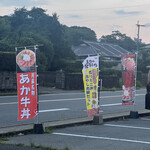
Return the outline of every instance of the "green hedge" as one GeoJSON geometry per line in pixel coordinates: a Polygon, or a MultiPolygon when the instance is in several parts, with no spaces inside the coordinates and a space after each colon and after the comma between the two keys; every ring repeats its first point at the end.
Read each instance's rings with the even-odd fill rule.
{"type": "Polygon", "coordinates": [[[1,52],[0,50],[0,71],[15,71],[16,69],[16,57],[15,52],[1,52]]]}
{"type": "Polygon", "coordinates": [[[103,69],[102,71],[101,69],[100,75],[103,76],[113,76],[122,77],[122,72],[120,70],[108,69],[103,69]]]}

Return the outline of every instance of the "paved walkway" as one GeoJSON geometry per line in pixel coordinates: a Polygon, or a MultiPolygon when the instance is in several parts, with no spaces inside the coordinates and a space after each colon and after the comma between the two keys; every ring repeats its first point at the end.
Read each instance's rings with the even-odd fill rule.
{"type": "MultiPolygon", "coordinates": [[[[85,128],[87,127],[90,128],[88,133],[86,129],[83,134],[88,135],[89,132],[92,132],[92,136],[88,136],[90,137],[94,137],[94,140],[95,138],[95,136],[93,136],[93,130],[98,128],[98,130],[102,131],[101,128],[105,126],[101,125],[97,126],[90,124],[88,124],[86,123],[93,123],[92,118],[86,117],[88,118],[80,118],[73,120],[75,119],[70,120],[66,120],[61,122],[50,122],[44,125],[44,126],[51,127],[66,127],[72,125],[73,125],[73,127],[67,128],[59,128],[49,129],[49,132],[51,132],[51,134],[48,133],[48,131],[47,129],[47,133],[41,134],[27,134],[29,135],[20,134],[16,135],[18,136],[8,137],[8,141],[4,141],[3,143],[14,144],[18,144],[27,146],[36,145],[36,146],[41,145],[48,147],[50,146],[54,148],[59,148],[58,150],[65,148],[65,145],[70,147],[74,145],[74,146],[78,143],[79,145],[81,139],[77,135],[77,143],[74,142],[74,140],[76,136],[76,134],[72,135],[75,137],[70,137],[70,132],[67,132],[68,130],[73,131],[78,131],[78,133],[80,137],[80,132],[78,129],[79,127],[83,128],[84,126],[85,128]],[[63,133],[63,130],[66,130],[66,134],[69,135],[64,137],[65,136],[57,135],[58,132],[59,134],[63,133]],[[82,126],[76,126],[77,123],[82,123],[82,126]],[[71,140],[72,138],[72,144],[67,140],[71,140]],[[85,127],[85,124],[87,124],[87,125],[85,127]],[[74,129],[77,128],[76,130],[74,129]],[[69,130],[72,129],[74,130],[69,130]],[[65,139],[68,138],[70,139],[65,139]],[[69,143],[66,142],[68,141],[69,143]]],[[[129,117],[130,112],[126,112],[122,113],[116,114],[103,115],[103,119],[105,121],[103,122],[108,121],[115,119],[123,118],[125,117],[129,117]]],[[[38,150],[34,148],[28,147],[20,147],[12,145],[6,145],[0,144],[0,150],[38,150]]],[[[142,111],[138,111],[139,115],[142,116],[149,115],[150,111],[144,110],[142,111]]],[[[20,128],[15,126],[13,130],[18,129],[20,128]]],[[[86,137],[84,136],[81,138],[83,139],[86,137]]],[[[126,123],[129,119],[126,119],[126,123]]],[[[75,150],[79,149],[77,148],[75,148],[75,150]]],[[[96,136],[97,139],[99,137],[97,136],[96,136]]],[[[39,150],[41,150],[42,149],[37,149],[39,150]]],[[[99,135],[100,137],[102,136],[100,135],[99,135]]],[[[86,144],[84,143],[83,143],[84,145],[86,144]]],[[[148,129],[150,128],[145,128],[148,129]]]]}
{"type": "MultiPolygon", "coordinates": [[[[49,136],[50,134],[31,134],[23,136],[20,135],[8,138],[10,140],[8,141],[4,141],[3,143],[18,144],[22,144],[28,146],[30,146],[33,140],[34,142],[34,144],[41,144],[45,146],[49,146],[51,142],[49,142],[53,139],[49,140],[49,136]]],[[[49,127],[53,128],[58,127],[66,127],[71,125],[84,124],[91,123],[93,122],[93,118],[92,117],[88,117],[86,118],[79,118],[67,120],[54,122],[48,122],[44,124],[44,127],[49,127]]],[[[122,112],[124,113],[120,113],[105,115],[103,115],[103,122],[121,118],[128,117],[129,117],[130,113],[131,112],[122,112]]],[[[3,133],[7,133],[15,131],[17,132],[20,131],[20,133],[25,130],[33,129],[33,125],[23,126],[24,125],[20,126],[3,129],[0,130],[2,135],[2,130],[3,132],[3,133]]],[[[0,150],[36,150],[35,148],[23,147],[17,147],[13,145],[4,145],[3,146],[2,141],[0,145],[0,150]]],[[[139,110],[138,112],[140,116],[145,116],[150,114],[150,111],[148,110],[139,110]]],[[[56,143],[55,143],[56,145],[58,144],[56,143]]],[[[63,148],[65,147],[60,147],[63,148]]],[[[42,149],[37,149],[40,150],[42,149]]]]}

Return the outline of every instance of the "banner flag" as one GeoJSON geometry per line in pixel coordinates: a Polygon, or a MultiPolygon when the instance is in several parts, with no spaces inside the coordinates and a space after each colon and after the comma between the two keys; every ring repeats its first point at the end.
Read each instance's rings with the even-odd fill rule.
{"type": "Polygon", "coordinates": [[[136,86],[135,88],[136,76],[136,55],[134,54],[131,54],[127,55],[122,55],[121,58],[122,74],[122,78],[123,84],[122,89],[123,87],[123,92],[122,105],[133,105],[135,100],[135,94],[136,86]]]}
{"type": "Polygon", "coordinates": [[[37,82],[36,63],[36,55],[34,51],[25,49],[26,50],[23,50],[18,53],[18,51],[16,52],[17,74],[17,82],[18,100],[18,120],[25,120],[34,118],[37,114],[37,82]]]}
{"type": "Polygon", "coordinates": [[[98,89],[99,73],[99,56],[91,56],[93,57],[88,57],[84,60],[82,64],[83,64],[83,69],[82,71],[83,75],[83,79],[85,92],[86,104],[87,108],[88,116],[94,116],[100,113],[99,112],[100,107],[99,109],[98,93],[98,89]]]}

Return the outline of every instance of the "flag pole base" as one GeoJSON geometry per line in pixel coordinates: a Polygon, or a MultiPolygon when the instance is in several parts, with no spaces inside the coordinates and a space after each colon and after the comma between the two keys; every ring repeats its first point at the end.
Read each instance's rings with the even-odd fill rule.
{"type": "Polygon", "coordinates": [[[97,115],[93,117],[93,123],[94,125],[98,125],[103,124],[103,116],[101,115],[97,115]]]}
{"type": "Polygon", "coordinates": [[[139,116],[138,111],[130,111],[130,118],[136,119],[140,117],[139,116]]]}
{"type": "Polygon", "coordinates": [[[33,133],[36,134],[43,134],[44,133],[44,129],[43,124],[39,123],[35,124],[34,123],[33,129],[33,133]]]}

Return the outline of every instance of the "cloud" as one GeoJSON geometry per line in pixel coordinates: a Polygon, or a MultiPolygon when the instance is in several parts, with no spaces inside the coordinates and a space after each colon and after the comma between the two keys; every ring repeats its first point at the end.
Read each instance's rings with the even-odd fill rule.
{"type": "Polygon", "coordinates": [[[117,28],[118,29],[122,27],[119,25],[113,24],[115,25],[112,25],[113,28],[117,28]]]}
{"type": "Polygon", "coordinates": [[[69,15],[66,17],[71,18],[81,18],[81,16],[79,15],[69,15]]]}
{"type": "Polygon", "coordinates": [[[117,14],[120,15],[138,15],[142,13],[141,11],[129,11],[119,10],[114,12],[117,14]]]}
{"type": "Polygon", "coordinates": [[[120,30],[118,29],[122,28],[122,26],[115,24],[110,26],[108,27],[110,27],[110,31],[120,30]]]}
{"type": "Polygon", "coordinates": [[[3,6],[13,6],[17,7],[30,6],[37,6],[43,4],[44,4],[45,0],[40,1],[42,0],[0,0],[0,5],[3,6]]]}

